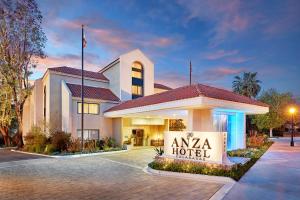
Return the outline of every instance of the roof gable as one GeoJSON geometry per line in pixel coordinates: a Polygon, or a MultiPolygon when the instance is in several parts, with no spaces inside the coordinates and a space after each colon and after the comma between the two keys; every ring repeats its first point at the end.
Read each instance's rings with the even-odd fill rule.
{"type": "MultiPolygon", "coordinates": [[[[60,67],[48,68],[49,71],[52,71],[67,74],[67,75],[69,74],[77,76],[81,76],[81,69],[73,68],[65,66],[60,67]]],[[[90,78],[103,81],[110,81],[101,73],[90,71],[88,71],[84,70],[84,77],[90,78]]]]}
{"type": "MultiPolygon", "coordinates": [[[[120,101],[120,99],[115,95],[111,92],[111,90],[104,88],[94,87],[88,86],[84,86],[84,96],[85,98],[102,100],[113,101],[120,101]]],[[[81,97],[81,85],[66,83],[66,84],[70,91],[73,97],[81,97]]]]}
{"type": "Polygon", "coordinates": [[[259,106],[268,107],[268,105],[256,100],[234,93],[230,91],[209,86],[200,84],[196,84],[194,85],[181,87],[160,93],[152,95],[142,97],[132,100],[126,101],[122,103],[107,110],[106,112],[121,110],[150,105],[168,102],[179,100],[187,99],[202,96],[217,99],[235,102],[255,105],[259,106]]]}

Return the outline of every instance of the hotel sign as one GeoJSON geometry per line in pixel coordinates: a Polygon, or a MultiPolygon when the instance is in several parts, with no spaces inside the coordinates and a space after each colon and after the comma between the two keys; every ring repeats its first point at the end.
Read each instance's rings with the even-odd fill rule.
{"type": "Polygon", "coordinates": [[[195,131],[189,132],[169,131],[171,132],[165,132],[164,137],[164,155],[165,157],[181,159],[191,160],[205,162],[218,163],[222,164],[226,156],[226,132],[199,132],[195,131]]]}

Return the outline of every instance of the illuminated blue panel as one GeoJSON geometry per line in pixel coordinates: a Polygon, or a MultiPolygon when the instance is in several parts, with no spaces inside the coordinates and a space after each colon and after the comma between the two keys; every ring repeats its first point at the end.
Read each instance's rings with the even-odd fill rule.
{"type": "Polygon", "coordinates": [[[227,128],[227,150],[231,150],[235,148],[236,144],[235,145],[236,141],[235,139],[236,133],[236,115],[228,115],[227,128]]]}
{"type": "Polygon", "coordinates": [[[245,114],[243,113],[236,113],[236,141],[236,145],[235,149],[239,149],[246,148],[246,142],[245,125],[245,114]]]}
{"type": "Polygon", "coordinates": [[[225,132],[227,132],[227,150],[232,150],[245,148],[245,114],[243,113],[235,112],[231,111],[229,112],[224,111],[218,112],[218,111],[214,113],[214,126],[216,131],[225,132]]]}

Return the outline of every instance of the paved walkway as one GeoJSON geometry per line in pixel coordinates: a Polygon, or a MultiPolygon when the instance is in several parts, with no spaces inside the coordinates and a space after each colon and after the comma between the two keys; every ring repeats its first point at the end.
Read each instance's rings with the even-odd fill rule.
{"type": "Polygon", "coordinates": [[[274,144],[270,148],[262,157],[243,177],[230,191],[223,199],[226,200],[257,200],[261,199],[266,200],[300,200],[300,138],[297,138],[295,142],[295,147],[289,147],[290,138],[282,138],[280,139],[276,139],[274,144]]]}
{"type": "Polygon", "coordinates": [[[136,199],[146,200],[150,199],[192,199],[207,200],[223,186],[221,184],[197,181],[196,180],[159,176],[147,174],[141,170],[149,160],[151,160],[154,154],[152,149],[140,149],[116,154],[66,159],[55,159],[49,158],[26,160],[0,163],[0,199],[3,200],[41,200],[39,199],[48,200],[70,200],[88,200],[99,199],[103,200],[136,199]]]}

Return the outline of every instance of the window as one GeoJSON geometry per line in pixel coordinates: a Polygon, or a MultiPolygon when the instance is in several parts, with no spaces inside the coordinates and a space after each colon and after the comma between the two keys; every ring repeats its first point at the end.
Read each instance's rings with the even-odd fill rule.
{"type": "MultiPolygon", "coordinates": [[[[93,103],[84,103],[84,114],[97,114],[95,115],[99,114],[99,104],[93,103]]],[[[82,105],[81,102],[78,102],[77,105],[77,112],[80,113],[81,113],[82,109],[82,105]]]]}
{"type": "Polygon", "coordinates": [[[132,94],[135,95],[142,95],[142,87],[141,86],[133,85],[132,86],[132,94]]]}
{"type": "Polygon", "coordinates": [[[142,64],[138,62],[134,62],[133,64],[132,62],[132,74],[131,72],[132,78],[132,99],[134,99],[143,96],[144,81],[143,78],[143,68],[142,64]]]}
{"type": "Polygon", "coordinates": [[[134,71],[132,71],[132,77],[135,78],[142,79],[142,72],[134,71]]]}
{"type": "MultiPolygon", "coordinates": [[[[95,129],[84,129],[83,134],[83,139],[86,140],[98,140],[100,139],[99,134],[99,130],[95,129]]],[[[81,134],[82,132],[80,128],[79,130],[78,128],[77,133],[78,138],[81,138],[81,134]]]]}
{"type": "Polygon", "coordinates": [[[132,68],[135,69],[142,70],[143,69],[142,65],[138,62],[135,62],[132,64],[132,68]]]}

